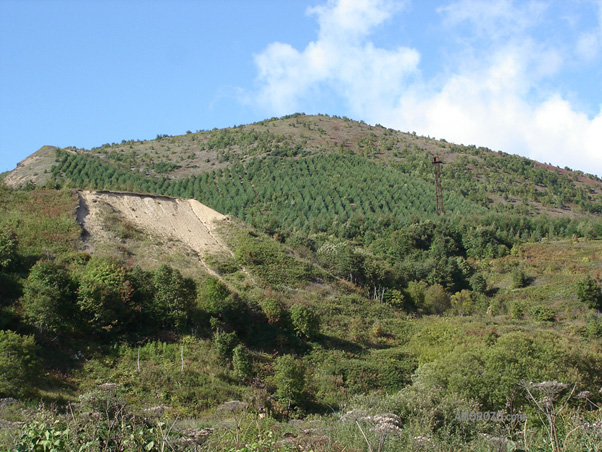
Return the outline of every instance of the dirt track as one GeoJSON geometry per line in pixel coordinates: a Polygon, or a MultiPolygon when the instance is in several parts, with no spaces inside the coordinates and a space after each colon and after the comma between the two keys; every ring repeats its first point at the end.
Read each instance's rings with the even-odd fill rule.
{"type": "Polygon", "coordinates": [[[233,253],[218,236],[216,229],[220,221],[227,220],[227,217],[195,200],[187,200],[160,196],[102,191],[92,192],[83,190],[80,194],[80,204],[77,214],[77,219],[84,229],[84,238],[88,234],[93,239],[102,239],[106,234],[103,227],[103,216],[107,206],[124,220],[130,222],[137,229],[149,235],[161,239],[176,240],[188,246],[197,253],[202,263],[211,274],[215,273],[209,269],[204,260],[206,254],[233,253]]]}

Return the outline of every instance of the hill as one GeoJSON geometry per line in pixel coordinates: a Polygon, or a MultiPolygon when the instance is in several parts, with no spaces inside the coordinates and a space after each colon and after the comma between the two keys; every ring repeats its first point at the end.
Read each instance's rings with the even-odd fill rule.
{"type": "Polygon", "coordinates": [[[532,215],[545,214],[561,216],[599,215],[602,211],[602,181],[597,177],[532,161],[528,159],[473,146],[463,146],[336,117],[295,115],[227,129],[197,132],[173,137],[162,135],[151,141],[126,140],[89,150],[70,148],[62,151],[54,167],[50,169],[46,160],[25,160],[6,180],[10,186],[23,185],[27,180],[43,186],[50,172],[56,183],[95,189],[132,190],[195,199],[225,214],[231,214],[265,230],[276,229],[283,234],[295,229],[309,230],[312,226],[309,216],[317,223],[313,228],[324,229],[359,220],[373,224],[368,228],[378,228],[377,223],[399,222],[400,218],[412,215],[433,216],[435,209],[432,159],[436,154],[445,162],[442,179],[447,211],[465,214],[484,210],[532,215]]]}
{"type": "Polygon", "coordinates": [[[0,398],[0,449],[35,450],[51,438],[56,450],[163,450],[254,451],[433,450],[559,450],[545,420],[551,418],[565,450],[587,450],[600,442],[602,376],[602,222],[598,213],[600,181],[589,176],[474,147],[457,145],[338,118],[296,115],[246,126],[106,146],[95,150],[45,149],[10,173],[13,188],[0,185],[0,398]],[[436,152],[444,162],[445,216],[435,216],[431,161],[436,152]],[[502,412],[501,422],[463,420],[462,413],[502,412]],[[537,404],[540,391],[548,391],[547,407],[537,404]],[[556,410],[550,418],[540,409],[556,410]]]}

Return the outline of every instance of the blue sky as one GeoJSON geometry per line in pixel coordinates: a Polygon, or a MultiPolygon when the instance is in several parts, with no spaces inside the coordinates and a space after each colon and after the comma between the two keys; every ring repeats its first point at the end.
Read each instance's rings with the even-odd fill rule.
{"type": "Polygon", "coordinates": [[[593,173],[602,176],[602,0],[449,0],[445,1],[413,0],[163,0],[0,0],[0,171],[6,171],[43,145],[92,147],[125,139],[148,139],[164,133],[175,135],[197,130],[236,125],[297,112],[338,115],[465,144],[475,144],[593,173]]]}

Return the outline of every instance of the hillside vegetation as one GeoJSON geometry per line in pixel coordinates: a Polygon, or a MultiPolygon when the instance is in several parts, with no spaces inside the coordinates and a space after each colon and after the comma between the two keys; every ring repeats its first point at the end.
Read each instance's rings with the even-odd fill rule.
{"type": "MultiPolygon", "coordinates": [[[[595,178],[480,148],[460,146],[338,118],[296,115],[246,126],[111,145],[89,151],[58,149],[44,180],[17,188],[0,187],[0,398],[0,449],[33,450],[384,451],[599,450],[602,443],[602,320],[602,223],[599,216],[601,182],[595,178]],[[161,228],[178,215],[187,215],[193,203],[178,198],[194,198],[232,218],[211,226],[191,220],[172,234],[161,228]],[[446,216],[435,216],[431,160],[436,153],[443,159],[446,216]],[[82,189],[120,190],[162,195],[158,198],[118,192],[78,193],[82,189]],[[494,423],[484,412],[503,417],[494,423]]],[[[25,167],[33,176],[36,159],[12,172],[13,181],[25,167]]]]}

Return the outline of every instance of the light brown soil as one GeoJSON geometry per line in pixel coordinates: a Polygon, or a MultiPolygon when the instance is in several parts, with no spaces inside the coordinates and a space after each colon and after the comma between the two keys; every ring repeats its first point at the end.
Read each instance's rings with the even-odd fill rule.
{"type": "Polygon", "coordinates": [[[83,239],[91,241],[110,239],[103,226],[103,217],[108,209],[124,220],[130,223],[138,230],[151,237],[160,241],[177,241],[193,250],[198,256],[201,263],[209,273],[215,275],[205,262],[205,256],[224,253],[234,255],[219,236],[216,230],[221,222],[228,221],[227,217],[195,200],[173,198],[162,196],[102,191],[81,191],[80,196],[80,204],[77,214],[77,219],[84,229],[83,239]]]}

